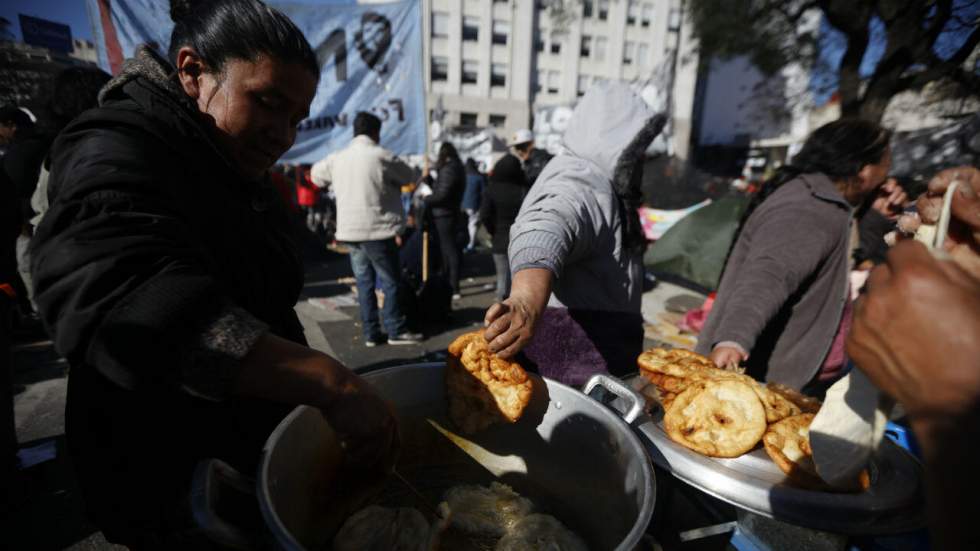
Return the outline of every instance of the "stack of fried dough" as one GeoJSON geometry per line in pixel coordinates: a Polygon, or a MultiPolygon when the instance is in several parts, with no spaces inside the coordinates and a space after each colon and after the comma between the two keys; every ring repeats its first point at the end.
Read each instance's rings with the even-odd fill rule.
{"type": "MultiPolygon", "coordinates": [[[[643,352],[638,359],[641,374],[657,388],[664,411],[664,429],[673,441],[705,456],[727,458],[737,457],[754,449],[761,441],[767,453],[794,484],[811,489],[829,489],[817,474],[809,444],[808,428],[822,403],[785,386],[771,383],[765,385],[738,371],[717,368],[710,359],[687,350],[655,348],[643,352]]],[[[867,487],[867,473],[856,483],[854,489],[867,487]]]]}

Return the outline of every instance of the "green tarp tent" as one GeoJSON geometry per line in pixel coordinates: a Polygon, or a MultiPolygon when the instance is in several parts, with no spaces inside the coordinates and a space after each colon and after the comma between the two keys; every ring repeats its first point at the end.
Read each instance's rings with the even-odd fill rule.
{"type": "Polygon", "coordinates": [[[694,212],[679,221],[648,249],[644,257],[644,265],[652,273],[676,276],[710,290],[717,289],[726,258],[742,215],[751,197],[739,194],[725,196],[694,212]]]}

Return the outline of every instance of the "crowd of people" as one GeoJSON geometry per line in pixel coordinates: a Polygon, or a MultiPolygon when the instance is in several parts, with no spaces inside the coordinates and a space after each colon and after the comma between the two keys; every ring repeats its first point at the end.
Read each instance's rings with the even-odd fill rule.
{"type": "MultiPolygon", "coordinates": [[[[343,441],[347,467],[388,474],[397,455],[399,435],[394,413],[372,388],[337,359],[308,347],[294,307],[304,276],[295,233],[304,225],[345,247],[354,272],[365,346],[415,344],[424,338],[410,318],[413,289],[402,254],[431,238],[447,302],[460,296],[460,267],[485,227],[496,272],[496,301],[485,314],[489,350],[556,380],[577,386],[596,372],[630,373],[643,344],[643,256],[647,244],[638,215],[645,154],[667,121],[624,83],[604,82],[589,89],[574,110],[556,157],[536,148],[530,130],[517,131],[486,175],[448,141],[418,171],[383,147],[381,119],[362,111],[353,120],[351,142],[310,166],[272,168],[295,141],[297,124],[306,117],[321,73],[317,55],[291,20],[258,0],[171,0],[173,31],[167,56],[142,46],[114,78],[96,69],[71,69],[57,77],[47,112],[41,117],[14,107],[0,109],[0,138],[5,146],[0,184],[0,307],[6,340],[12,311],[27,320],[35,311],[71,370],[66,411],[68,446],[89,516],[109,539],[139,550],[216,548],[195,529],[185,504],[193,468],[201,458],[219,457],[244,472],[254,472],[263,441],[293,405],[317,406],[343,441]],[[379,312],[376,289],[386,297],[379,312]]],[[[884,236],[910,204],[902,188],[890,179],[890,132],[875,123],[844,119],[816,129],[798,154],[757,190],[729,254],[716,301],[697,345],[721,367],[742,364],[756,377],[818,394],[855,365],[905,406],[924,450],[935,534],[946,548],[971,548],[970,518],[952,504],[971,500],[980,484],[968,462],[970,441],[980,435],[980,170],[962,166],[938,174],[918,204],[932,209],[952,182],[959,182],[945,252],[931,254],[914,241],[888,249],[884,236]],[[853,273],[875,265],[864,291],[853,273]]],[[[15,451],[8,343],[1,342],[3,362],[5,462],[15,451]]]]}

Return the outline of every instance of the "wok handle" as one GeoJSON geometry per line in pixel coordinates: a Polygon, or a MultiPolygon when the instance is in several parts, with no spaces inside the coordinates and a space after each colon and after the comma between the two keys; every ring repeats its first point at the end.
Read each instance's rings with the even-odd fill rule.
{"type": "Polygon", "coordinates": [[[591,397],[592,392],[598,388],[610,393],[626,401],[630,408],[625,413],[617,411],[626,423],[630,424],[638,418],[644,411],[645,400],[640,394],[615,377],[602,374],[595,374],[586,383],[582,391],[591,397]]]}
{"type": "MultiPolygon", "coordinates": [[[[199,462],[196,466],[192,481],[190,496],[191,513],[195,523],[209,539],[224,546],[245,551],[253,551],[259,549],[258,536],[222,518],[218,510],[218,502],[228,500],[221,497],[232,492],[242,494],[252,501],[256,500],[255,482],[242,474],[226,463],[218,459],[211,458],[199,462]]],[[[257,507],[257,502],[249,505],[257,507]]]]}

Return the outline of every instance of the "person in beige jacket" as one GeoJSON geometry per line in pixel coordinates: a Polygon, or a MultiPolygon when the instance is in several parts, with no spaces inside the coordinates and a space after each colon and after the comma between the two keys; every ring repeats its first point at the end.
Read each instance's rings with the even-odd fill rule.
{"type": "Polygon", "coordinates": [[[359,112],[353,122],[354,137],[349,145],[313,165],[311,174],[314,184],[321,187],[333,186],[337,209],[336,240],[347,245],[357,287],[365,344],[370,347],[386,342],[390,344],[411,344],[419,342],[423,336],[409,331],[406,317],[400,309],[399,285],[398,236],[405,226],[400,197],[400,186],[415,179],[414,170],[380,145],[381,119],[366,112],[359,112]],[[382,334],[375,292],[375,281],[380,282],[385,297],[382,315],[387,335],[382,334]]]}

